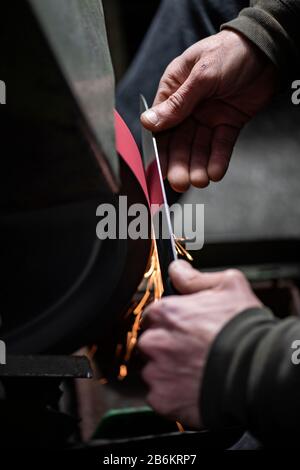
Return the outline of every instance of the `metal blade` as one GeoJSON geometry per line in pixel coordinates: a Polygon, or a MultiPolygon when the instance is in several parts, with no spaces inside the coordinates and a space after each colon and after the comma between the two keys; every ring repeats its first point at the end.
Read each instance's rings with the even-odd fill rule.
{"type": "MultiPolygon", "coordinates": [[[[163,282],[167,280],[168,274],[168,267],[171,262],[177,259],[177,255],[171,221],[169,206],[167,200],[162,174],[158,151],[156,139],[150,131],[142,127],[142,141],[143,157],[145,172],[147,186],[151,208],[151,212],[155,238],[156,240],[159,259],[163,282]]],[[[147,102],[141,94],[140,99],[140,112],[142,113],[148,109],[147,102]]]]}

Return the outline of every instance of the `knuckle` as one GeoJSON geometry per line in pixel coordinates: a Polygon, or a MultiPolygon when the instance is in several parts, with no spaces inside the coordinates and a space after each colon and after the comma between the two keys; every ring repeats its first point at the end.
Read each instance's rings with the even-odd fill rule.
{"type": "Polygon", "coordinates": [[[171,297],[164,298],[161,302],[161,313],[163,316],[163,317],[167,319],[177,310],[178,302],[175,297],[169,296],[171,297]]]}
{"type": "Polygon", "coordinates": [[[153,303],[153,308],[157,313],[161,313],[165,311],[163,310],[166,310],[168,306],[168,299],[164,298],[157,300],[154,302],[153,303]]]}
{"type": "Polygon", "coordinates": [[[183,56],[178,56],[170,63],[166,69],[164,74],[167,80],[170,79],[174,82],[176,82],[179,86],[181,83],[181,79],[184,74],[185,76],[186,70],[185,61],[183,56]]]}
{"type": "Polygon", "coordinates": [[[164,312],[162,311],[166,310],[167,304],[166,299],[160,299],[160,300],[155,302],[154,305],[159,313],[164,312]]]}
{"type": "Polygon", "coordinates": [[[181,62],[179,57],[177,57],[167,66],[160,80],[159,84],[159,88],[164,89],[166,92],[170,90],[170,86],[171,86],[177,83],[179,84],[178,78],[177,76],[179,72],[181,66],[181,62]]]}
{"type": "Polygon", "coordinates": [[[182,60],[181,56],[177,56],[177,57],[173,59],[167,67],[166,69],[166,73],[174,73],[180,65],[182,61],[182,60]]]}
{"type": "Polygon", "coordinates": [[[178,57],[182,59],[182,61],[183,61],[188,64],[190,68],[194,67],[198,59],[200,50],[196,54],[195,49],[195,45],[192,45],[183,51],[183,53],[178,57]]]}
{"type": "Polygon", "coordinates": [[[179,91],[177,91],[171,95],[168,99],[168,104],[171,109],[171,111],[176,112],[180,111],[184,104],[184,100],[183,97],[179,91]]]}
{"type": "Polygon", "coordinates": [[[156,302],[155,303],[155,308],[153,308],[151,315],[152,319],[153,319],[158,323],[165,323],[165,321],[169,318],[169,314],[174,310],[173,300],[170,298],[166,299],[163,299],[156,302]]]}
{"type": "Polygon", "coordinates": [[[200,61],[196,64],[192,72],[195,76],[195,80],[201,80],[201,84],[208,87],[208,93],[213,94],[217,90],[221,76],[221,72],[220,67],[216,58],[212,58],[208,59],[207,56],[200,61]]]}
{"type": "Polygon", "coordinates": [[[209,69],[210,67],[210,63],[206,60],[202,60],[197,64],[196,68],[199,74],[200,71],[201,73],[202,74],[206,73],[209,69]]]}
{"type": "Polygon", "coordinates": [[[157,95],[157,97],[156,97],[159,102],[162,101],[163,101],[169,96],[170,92],[170,88],[165,77],[162,77],[161,81],[160,79],[157,95]]]}
{"type": "Polygon", "coordinates": [[[222,148],[226,147],[226,148],[234,146],[233,145],[233,143],[231,139],[226,137],[227,136],[219,136],[214,138],[214,144],[218,147],[222,148]]]}
{"type": "Polygon", "coordinates": [[[145,351],[152,347],[153,343],[153,332],[150,330],[148,330],[141,335],[138,341],[138,346],[140,350],[145,351]]]}
{"type": "Polygon", "coordinates": [[[157,350],[162,351],[168,351],[170,348],[170,334],[169,329],[158,329],[156,330],[155,339],[155,343],[157,350]]]}
{"type": "Polygon", "coordinates": [[[151,320],[154,320],[158,318],[161,314],[163,310],[161,306],[161,302],[156,302],[150,305],[145,311],[143,315],[151,320]]]}
{"type": "Polygon", "coordinates": [[[153,349],[154,351],[154,346],[156,351],[160,348],[164,348],[167,343],[169,338],[169,334],[167,330],[160,328],[155,328],[151,329],[146,330],[148,331],[143,332],[139,339],[138,343],[139,347],[142,351],[148,351],[153,349]]]}
{"type": "Polygon", "coordinates": [[[209,78],[209,75],[212,71],[212,64],[207,60],[203,59],[196,64],[193,70],[193,75],[194,73],[196,77],[201,77],[201,80],[207,78],[209,78]]]}

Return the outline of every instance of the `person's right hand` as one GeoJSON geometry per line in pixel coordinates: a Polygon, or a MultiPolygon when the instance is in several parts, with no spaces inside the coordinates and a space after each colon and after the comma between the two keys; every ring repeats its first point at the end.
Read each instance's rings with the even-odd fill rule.
{"type": "Polygon", "coordinates": [[[161,79],[152,108],[140,116],[142,124],[154,133],[165,131],[159,134],[159,147],[164,175],[169,181],[174,190],[181,192],[187,190],[190,184],[199,187],[206,187],[210,181],[219,181],[226,173],[235,142],[243,125],[268,103],[277,88],[277,69],[259,49],[242,35],[230,30],[224,31],[200,41],[189,48],[168,66],[161,79]]]}

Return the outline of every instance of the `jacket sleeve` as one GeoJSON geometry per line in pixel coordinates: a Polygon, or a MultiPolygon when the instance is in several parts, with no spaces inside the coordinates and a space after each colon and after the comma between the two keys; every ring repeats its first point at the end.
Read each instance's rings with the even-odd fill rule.
{"type": "Polygon", "coordinates": [[[261,49],[278,68],[282,77],[283,81],[290,80],[295,72],[300,71],[300,30],[299,26],[300,18],[300,0],[251,0],[250,7],[242,10],[237,18],[221,26],[221,29],[232,29],[238,31],[244,35],[261,49]]]}
{"type": "Polygon", "coordinates": [[[300,397],[300,322],[296,317],[290,317],[284,320],[276,320],[268,309],[250,309],[241,313],[228,323],[219,334],[214,342],[210,351],[205,369],[200,400],[201,415],[206,426],[210,429],[219,431],[231,426],[242,426],[250,431],[266,446],[273,446],[277,444],[281,447],[289,447],[299,443],[300,397]]]}

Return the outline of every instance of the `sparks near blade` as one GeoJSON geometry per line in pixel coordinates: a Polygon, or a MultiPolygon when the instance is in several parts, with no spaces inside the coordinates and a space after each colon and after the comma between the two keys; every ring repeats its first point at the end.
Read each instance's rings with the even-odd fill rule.
{"type": "MultiPolygon", "coordinates": [[[[126,334],[126,338],[117,345],[116,352],[116,356],[120,364],[119,369],[118,380],[126,379],[128,371],[127,369],[136,345],[140,327],[140,322],[143,310],[150,303],[161,298],[163,294],[169,293],[173,293],[167,283],[162,276],[157,246],[154,235],[153,245],[147,271],[144,274],[144,280],[139,290],[140,294],[137,299],[133,299],[132,303],[128,309],[124,319],[128,322],[128,330],[126,334]]],[[[127,126],[119,114],[115,111],[116,148],[120,156],[128,165],[137,179],[143,190],[149,205],[151,204],[163,204],[166,199],[162,177],[159,177],[159,171],[156,162],[156,158],[152,161],[148,167],[146,182],[145,171],[140,153],[135,141],[127,126]],[[151,190],[151,201],[149,195],[148,184],[151,190]]],[[[189,260],[192,260],[191,256],[185,249],[180,242],[184,240],[176,240],[170,231],[169,239],[176,244],[176,251],[181,256],[189,260]]],[[[102,378],[101,383],[107,383],[107,378],[102,378]]],[[[170,262],[177,257],[176,253],[174,258],[171,253],[170,262]]],[[[167,203],[166,204],[167,211],[169,210],[167,203]]],[[[153,138],[150,132],[150,139],[153,138]]],[[[157,143],[154,138],[154,145],[157,143]]],[[[157,151],[152,153],[155,156],[157,151]]],[[[158,159],[159,167],[160,169],[160,163],[158,159]]]]}

